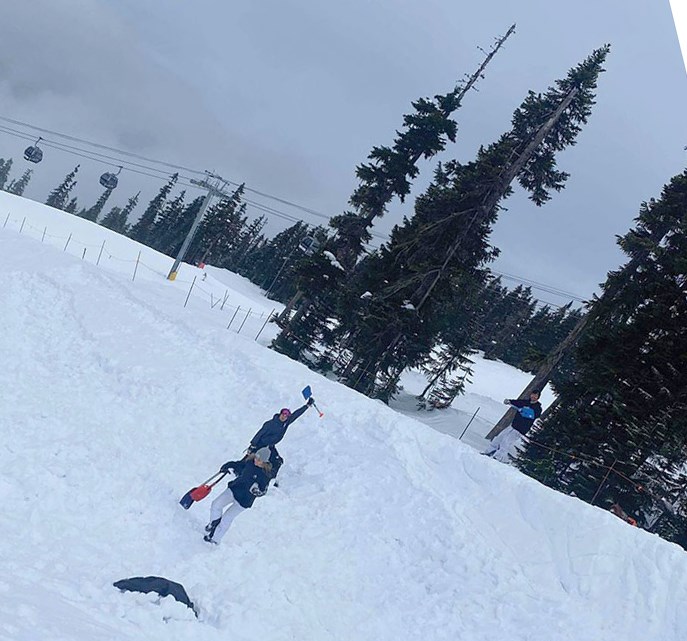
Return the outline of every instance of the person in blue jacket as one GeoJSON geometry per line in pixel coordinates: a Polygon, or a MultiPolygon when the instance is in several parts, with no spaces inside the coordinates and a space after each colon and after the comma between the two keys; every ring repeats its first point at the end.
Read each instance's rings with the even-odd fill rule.
{"type": "Polygon", "coordinates": [[[210,522],[205,528],[207,533],[203,539],[209,543],[219,544],[235,518],[242,512],[252,506],[256,498],[262,496],[267,492],[272,472],[269,460],[271,453],[269,447],[264,447],[248,455],[242,461],[229,461],[221,466],[220,471],[226,473],[233,471],[237,476],[228,483],[228,488],[212,502],[210,510],[210,522]]]}
{"type": "Polygon", "coordinates": [[[272,467],[272,478],[276,477],[278,470],[283,465],[283,460],[276,448],[276,444],[282,440],[289,426],[309,409],[314,403],[314,398],[310,397],[305,405],[292,412],[287,408],[283,408],[269,420],[265,422],[251,440],[248,450],[248,454],[255,452],[259,449],[265,447],[269,447],[271,454],[270,459],[270,463],[272,467]]]}
{"type": "Polygon", "coordinates": [[[511,425],[498,434],[491,442],[491,448],[483,453],[502,462],[509,462],[511,448],[519,443],[521,439],[530,429],[534,423],[542,414],[542,407],[539,402],[540,391],[535,389],[530,392],[529,399],[524,400],[516,399],[504,399],[504,404],[514,407],[517,411],[511,425]]]}

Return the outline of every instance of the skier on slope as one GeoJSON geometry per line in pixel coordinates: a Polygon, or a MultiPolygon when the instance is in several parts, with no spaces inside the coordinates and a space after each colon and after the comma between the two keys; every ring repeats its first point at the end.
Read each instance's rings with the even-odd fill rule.
{"type": "Polygon", "coordinates": [[[271,454],[269,447],[262,447],[253,453],[249,454],[240,461],[229,461],[221,466],[220,471],[226,473],[233,470],[237,476],[228,483],[228,488],[212,502],[210,510],[210,521],[205,529],[207,533],[204,537],[205,542],[219,544],[236,516],[253,505],[256,497],[263,496],[267,491],[272,474],[272,469],[269,461],[271,454]]]}
{"type": "Polygon", "coordinates": [[[272,478],[276,477],[278,471],[283,463],[283,459],[279,454],[276,448],[276,444],[282,440],[289,426],[303,414],[310,407],[314,404],[314,398],[310,397],[305,405],[292,412],[287,408],[283,408],[269,420],[265,422],[251,440],[248,450],[248,456],[261,448],[268,447],[271,453],[269,461],[272,467],[272,478]]]}
{"type": "Polygon", "coordinates": [[[504,399],[504,404],[514,407],[517,411],[511,425],[495,436],[491,443],[491,448],[483,453],[502,462],[509,462],[509,450],[520,441],[522,437],[528,432],[534,423],[542,414],[542,407],[539,402],[540,390],[531,390],[528,400],[510,399],[504,399]]]}

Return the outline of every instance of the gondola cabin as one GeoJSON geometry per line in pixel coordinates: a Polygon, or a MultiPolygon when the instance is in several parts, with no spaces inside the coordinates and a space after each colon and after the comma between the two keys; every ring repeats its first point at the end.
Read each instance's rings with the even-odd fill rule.
{"type": "Polygon", "coordinates": [[[33,145],[26,148],[24,152],[24,159],[30,162],[35,163],[39,163],[43,157],[43,152],[37,145],[33,145]]]}
{"type": "Polygon", "coordinates": [[[106,172],[100,176],[99,181],[101,185],[107,189],[113,189],[117,187],[118,183],[118,178],[116,174],[110,172],[106,172]]]}

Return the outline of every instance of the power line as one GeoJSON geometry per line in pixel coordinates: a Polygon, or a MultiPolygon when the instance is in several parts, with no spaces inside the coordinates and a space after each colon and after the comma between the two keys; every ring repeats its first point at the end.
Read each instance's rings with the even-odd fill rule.
{"type": "MultiPolygon", "coordinates": [[[[169,173],[164,170],[96,151],[87,150],[61,142],[42,138],[41,144],[83,158],[103,164],[121,166],[133,173],[157,179],[169,178],[169,173]]],[[[0,115],[0,120],[48,134],[131,158],[190,173],[206,175],[207,172],[151,158],[109,146],[34,125],[0,115]]],[[[585,298],[556,287],[514,275],[499,272],[495,270],[488,270],[492,273],[538,290],[580,302],[586,302],[585,298]]],[[[289,206],[329,222],[331,217],[312,209],[273,195],[247,187],[242,183],[222,178],[225,184],[237,187],[243,184],[244,190],[289,206]]],[[[241,199],[251,207],[261,212],[293,223],[306,222],[302,219],[271,207],[263,203],[259,203],[245,198],[241,199]]],[[[7,126],[0,125],[0,131],[25,140],[34,141],[34,137],[27,133],[7,126]]],[[[195,179],[180,174],[177,185],[196,188],[191,182],[195,179]]],[[[371,237],[387,242],[387,237],[370,230],[371,237]]],[[[546,301],[540,301],[552,306],[562,307],[546,301]]],[[[375,250],[380,248],[370,245],[370,248],[375,250]]]]}
{"type": "MultiPolygon", "coordinates": [[[[194,174],[205,175],[205,171],[191,168],[184,166],[159,160],[92,141],[41,127],[0,115],[0,120],[16,125],[76,142],[112,152],[147,162],[194,174]]],[[[330,216],[291,201],[260,191],[248,187],[244,187],[245,190],[295,208],[307,213],[329,220],[330,216]]],[[[241,183],[232,180],[222,179],[226,182],[238,187],[241,183]]]]}

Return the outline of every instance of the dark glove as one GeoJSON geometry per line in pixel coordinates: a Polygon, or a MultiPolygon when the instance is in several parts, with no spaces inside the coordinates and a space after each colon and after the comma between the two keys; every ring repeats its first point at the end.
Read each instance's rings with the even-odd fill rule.
{"type": "Polygon", "coordinates": [[[511,403],[512,402],[508,399],[504,399],[503,403],[506,405],[510,405],[511,403]]]}
{"type": "Polygon", "coordinates": [[[314,397],[310,396],[312,397],[308,398],[307,403],[306,403],[308,407],[312,406],[313,405],[315,401],[314,402],[314,397]]]}
{"type": "Polygon", "coordinates": [[[223,473],[228,473],[232,470],[233,466],[232,467],[231,462],[227,462],[220,467],[220,472],[223,473]]]}

